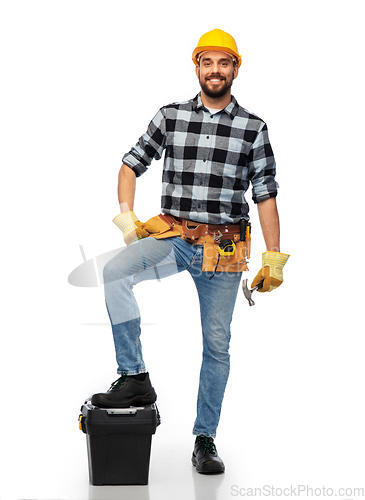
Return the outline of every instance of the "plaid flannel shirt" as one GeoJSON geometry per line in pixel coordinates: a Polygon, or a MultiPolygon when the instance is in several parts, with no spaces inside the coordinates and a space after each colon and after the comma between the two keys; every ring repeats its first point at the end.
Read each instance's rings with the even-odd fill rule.
{"type": "Polygon", "coordinates": [[[212,114],[205,108],[199,93],[194,99],[180,103],[175,103],[162,107],[149,124],[147,132],[141,136],[137,143],[123,158],[123,162],[133,170],[137,177],[146,171],[153,159],[160,159],[165,150],[162,184],[161,208],[164,213],[202,223],[221,224],[230,224],[237,223],[243,218],[249,219],[249,207],[244,196],[251,181],[253,202],[257,203],[276,196],[278,185],[275,180],[276,166],[265,122],[241,107],[233,96],[229,105],[220,112],[212,114]]]}

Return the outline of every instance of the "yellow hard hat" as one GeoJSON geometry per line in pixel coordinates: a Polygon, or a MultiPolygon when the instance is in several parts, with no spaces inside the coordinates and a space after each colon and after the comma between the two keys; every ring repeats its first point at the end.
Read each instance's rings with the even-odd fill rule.
{"type": "Polygon", "coordinates": [[[219,29],[215,29],[204,34],[200,39],[197,46],[194,50],[192,55],[192,59],[194,64],[198,65],[198,57],[201,52],[215,50],[226,52],[234,56],[237,62],[239,68],[241,64],[241,55],[239,55],[238,50],[236,43],[234,39],[231,35],[224,31],[219,29]]]}

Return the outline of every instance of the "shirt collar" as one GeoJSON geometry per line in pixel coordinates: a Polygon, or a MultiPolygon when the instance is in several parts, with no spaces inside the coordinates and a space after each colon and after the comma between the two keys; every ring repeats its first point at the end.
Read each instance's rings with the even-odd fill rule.
{"type": "MultiPolygon", "coordinates": [[[[227,105],[225,109],[221,111],[226,113],[233,119],[237,114],[239,105],[234,97],[235,96],[231,96],[231,102],[227,105]]],[[[201,98],[201,93],[200,93],[196,95],[192,102],[192,109],[198,113],[198,111],[202,108],[206,109],[203,104],[201,98]]]]}

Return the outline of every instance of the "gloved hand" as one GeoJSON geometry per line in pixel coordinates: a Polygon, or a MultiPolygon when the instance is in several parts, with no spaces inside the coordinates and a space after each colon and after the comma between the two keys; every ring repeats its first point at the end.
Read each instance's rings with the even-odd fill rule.
{"type": "Polygon", "coordinates": [[[252,282],[251,287],[253,288],[259,284],[260,282],[264,280],[263,285],[258,291],[261,292],[270,292],[281,285],[283,281],[283,268],[288,259],[290,255],[282,253],[276,252],[267,251],[262,254],[262,267],[261,269],[252,282]]]}
{"type": "Polygon", "coordinates": [[[145,230],[149,234],[153,234],[165,232],[170,229],[170,227],[164,220],[159,217],[161,216],[154,216],[147,221],[145,222],[135,221],[136,226],[141,230],[145,230]]]}
{"type": "Polygon", "coordinates": [[[123,237],[125,242],[127,246],[136,241],[143,238],[144,238],[150,235],[146,230],[137,227],[136,222],[139,223],[138,219],[133,211],[129,211],[121,213],[114,218],[113,222],[123,233],[123,237]]]}

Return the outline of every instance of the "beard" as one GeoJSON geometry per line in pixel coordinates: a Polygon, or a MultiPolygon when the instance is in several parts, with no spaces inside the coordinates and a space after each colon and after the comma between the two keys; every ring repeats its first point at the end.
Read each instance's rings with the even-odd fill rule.
{"type": "Polygon", "coordinates": [[[223,84],[217,85],[211,85],[207,79],[202,79],[199,75],[199,81],[201,88],[206,95],[211,98],[220,98],[224,96],[228,92],[232,86],[233,80],[233,72],[231,78],[226,78],[221,75],[216,74],[208,76],[211,78],[222,78],[223,84]]]}

